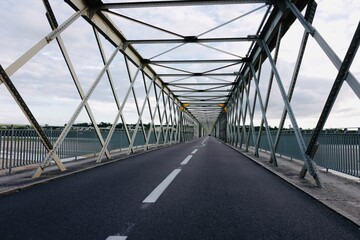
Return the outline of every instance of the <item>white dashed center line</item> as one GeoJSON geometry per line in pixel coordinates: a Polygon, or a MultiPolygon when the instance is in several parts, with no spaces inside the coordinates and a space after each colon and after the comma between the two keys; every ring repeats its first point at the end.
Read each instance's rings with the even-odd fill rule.
{"type": "Polygon", "coordinates": [[[109,237],[105,239],[107,240],[126,240],[127,238],[127,236],[109,236],[109,237]]]}
{"type": "Polygon", "coordinates": [[[188,155],[181,163],[181,165],[186,165],[192,157],[194,155],[188,155]]]}
{"type": "MultiPolygon", "coordinates": [[[[166,189],[180,172],[182,170],[179,168],[177,168],[170,173],[153,191],[143,200],[143,203],[155,203],[157,200],[166,189]]],[[[194,149],[191,153],[191,154],[186,157],[181,163],[180,165],[186,165],[193,156],[198,150],[199,149],[194,149]]],[[[128,236],[110,236],[105,239],[107,240],[126,240],[128,236]]],[[[205,146],[204,142],[208,139],[206,137],[205,139],[202,143],[203,146],[205,146]]]]}
{"type": "Polygon", "coordinates": [[[182,169],[176,169],[168,175],[150,194],[143,202],[144,203],[155,203],[160,196],[170,184],[181,170],[182,169]]]}
{"type": "Polygon", "coordinates": [[[202,142],[201,144],[204,145],[205,141],[209,138],[207,136],[202,142]]]}

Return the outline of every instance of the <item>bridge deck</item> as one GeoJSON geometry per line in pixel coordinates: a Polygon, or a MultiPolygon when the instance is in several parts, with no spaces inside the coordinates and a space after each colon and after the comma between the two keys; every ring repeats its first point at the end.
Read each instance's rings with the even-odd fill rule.
{"type": "MultiPolygon", "coordinates": [[[[360,239],[359,227],[274,174],[213,138],[208,137],[132,157],[126,160],[116,162],[23,190],[17,193],[0,197],[0,233],[3,239],[105,239],[113,235],[115,240],[127,235],[129,239],[360,239]],[[159,190],[156,195],[151,195],[154,189],[159,190]],[[165,186],[160,191],[157,186],[165,186]],[[149,202],[144,200],[151,198],[149,202]]],[[[23,174],[1,177],[3,192],[31,183],[30,178],[32,171],[24,171],[23,174]]],[[[53,175],[48,168],[41,181],[48,181],[53,175]]],[[[324,186],[326,191],[315,189],[311,186],[313,191],[331,192],[332,182],[324,186]]],[[[354,211],[358,211],[359,202],[354,202],[354,211]]],[[[359,183],[354,183],[351,187],[359,187],[359,183]]],[[[350,192],[342,198],[356,194],[350,192]]],[[[73,167],[68,171],[74,171],[78,168],[73,167]]]]}

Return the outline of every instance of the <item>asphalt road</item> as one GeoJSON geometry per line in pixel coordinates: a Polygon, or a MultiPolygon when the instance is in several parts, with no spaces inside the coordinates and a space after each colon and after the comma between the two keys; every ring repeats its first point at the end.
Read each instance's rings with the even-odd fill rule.
{"type": "Polygon", "coordinates": [[[333,239],[360,240],[360,228],[349,221],[240,154],[211,137],[206,137],[192,142],[180,144],[93,169],[33,187],[14,194],[0,197],[0,239],[52,239],[104,239],[112,240],[151,239],[333,239]]]}

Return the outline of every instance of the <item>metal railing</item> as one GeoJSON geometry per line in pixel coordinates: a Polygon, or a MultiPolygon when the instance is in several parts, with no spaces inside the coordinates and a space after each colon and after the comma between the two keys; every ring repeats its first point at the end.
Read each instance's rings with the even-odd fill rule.
{"type": "MultiPolygon", "coordinates": [[[[11,172],[11,168],[39,163],[43,160],[47,152],[33,129],[16,129],[0,129],[0,170],[7,169],[11,172]]],[[[76,159],[81,156],[97,155],[101,149],[101,145],[94,130],[80,130],[76,129],[70,131],[67,135],[64,141],[57,152],[57,154],[63,161],[69,159],[76,159]]],[[[111,151],[126,149],[130,146],[124,130],[117,130],[114,133],[108,146],[108,150],[111,151]]],[[[62,129],[45,129],[44,131],[52,143],[54,143],[61,133],[62,129]]],[[[159,139],[156,139],[154,131],[150,136],[149,145],[165,144],[164,136],[159,133],[159,139]]],[[[142,132],[138,132],[133,146],[136,147],[144,146],[146,143],[142,132]]],[[[185,131],[184,130],[183,135],[185,139],[189,139],[193,138],[193,132],[185,131]]],[[[166,143],[175,142],[175,135],[169,136],[166,143]]],[[[101,133],[105,139],[109,131],[107,130],[102,130],[101,133]]],[[[133,134],[131,130],[129,134],[133,134]]]]}
{"type": "MultiPolygon", "coordinates": [[[[360,177],[360,133],[355,131],[351,132],[333,133],[322,133],[319,138],[318,141],[320,145],[315,155],[314,160],[316,164],[327,169],[331,169],[340,172],[357,177],[360,177]]],[[[300,150],[297,143],[294,133],[290,131],[282,133],[276,153],[283,156],[296,159],[302,159],[300,150]]],[[[263,135],[260,144],[260,149],[270,151],[265,134],[263,135]]],[[[307,145],[312,135],[312,132],[306,132],[302,134],[307,145]]],[[[276,132],[272,132],[272,138],[275,140],[276,132]]]]}

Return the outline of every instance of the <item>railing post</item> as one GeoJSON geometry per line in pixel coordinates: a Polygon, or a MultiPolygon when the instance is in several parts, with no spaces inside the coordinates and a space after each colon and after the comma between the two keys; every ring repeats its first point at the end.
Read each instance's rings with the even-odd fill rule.
{"type": "Polygon", "coordinates": [[[78,154],[78,140],[79,134],[78,133],[78,129],[76,129],[76,133],[75,144],[75,155],[74,160],[77,160],[78,154]]]}
{"type": "Polygon", "coordinates": [[[357,163],[357,175],[360,179],[360,128],[359,126],[357,133],[358,137],[357,135],[357,153],[358,151],[357,155],[358,157],[357,160],[358,158],[357,163]]]}
{"type": "Polygon", "coordinates": [[[9,174],[11,174],[12,168],[13,152],[12,154],[13,150],[13,146],[14,130],[14,125],[12,125],[11,130],[10,146],[9,153],[10,151],[9,162],[9,174]]]}

